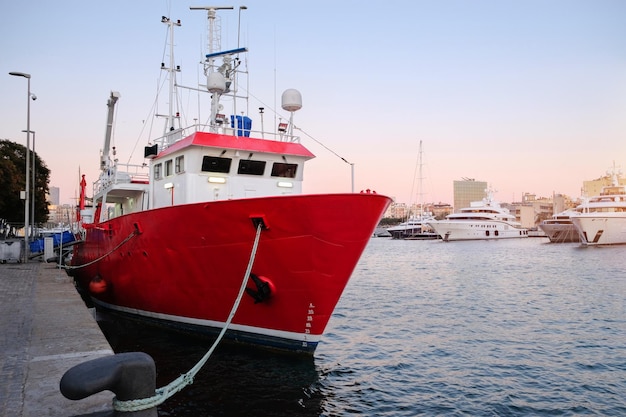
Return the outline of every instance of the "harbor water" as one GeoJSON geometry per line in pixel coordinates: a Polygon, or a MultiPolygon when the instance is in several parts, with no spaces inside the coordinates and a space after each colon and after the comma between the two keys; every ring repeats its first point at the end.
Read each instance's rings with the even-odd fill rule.
{"type": "MultiPolygon", "coordinates": [[[[220,346],[192,384],[160,406],[159,416],[414,416],[418,415],[475,416],[564,416],[585,415],[622,416],[626,414],[626,246],[586,248],[576,244],[551,244],[544,238],[462,242],[412,241],[372,238],[345,291],[313,358],[273,353],[225,344],[220,346]]],[[[187,371],[206,353],[209,342],[116,321],[114,328],[106,331],[115,351],[144,350],[156,359],[159,387],[187,371]]]]}

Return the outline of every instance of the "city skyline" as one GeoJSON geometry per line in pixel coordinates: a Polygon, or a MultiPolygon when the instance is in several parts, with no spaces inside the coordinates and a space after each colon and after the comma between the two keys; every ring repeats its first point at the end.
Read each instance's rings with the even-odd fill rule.
{"type": "MultiPolygon", "coordinates": [[[[354,190],[371,189],[410,205],[419,192],[426,201],[452,203],[452,183],[465,177],[487,182],[497,190],[496,199],[505,202],[520,201],[524,192],[547,198],[557,192],[577,199],[584,181],[602,177],[614,162],[622,168],[626,152],[626,30],[622,17],[626,15],[626,3],[615,1],[563,1],[510,3],[494,1],[392,2],[383,8],[325,1],[308,4],[278,1],[262,6],[250,4],[241,14],[241,43],[249,48],[251,78],[250,95],[264,99],[267,126],[276,124],[269,110],[285,88],[297,88],[303,94],[303,108],[294,115],[304,145],[317,155],[305,168],[304,192],[351,192],[351,168],[355,175],[354,190]],[[422,191],[417,191],[417,163],[420,139],[423,143],[422,191]]],[[[81,173],[90,184],[96,181],[105,129],[106,101],[111,90],[121,92],[113,139],[121,162],[143,163],[144,133],[161,129],[146,119],[156,92],[163,52],[165,26],[159,22],[162,15],[183,21],[176,33],[176,62],[189,71],[181,83],[196,83],[195,66],[199,59],[206,15],[188,9],[198,1],[174,7],[168,2],[139,1],[130,3],[117,0],[86,9],[77,2],[14,2],[3,5],[8,20],[0,30],[0,45],[3,51],[0,106],[3,116],[0,137],[25,144],[26,112],[26,84],[8,72],[21,71],[31,74],[32,90],[39,99],[31,103],[31,130],[37,132],[37,152],[51,170],[51,186],[60,187],[60,204],[75,204],[81,173]]],[[[221,14],[229,36],[222,41],[228,47],[238,42],[231,36],[238,23],[238,5],[235,10],[221,14]]],[[[195,97],[183,96],[180,109],[194,117],[195,97]]],[[[258,103],[249,106],[255,129],[259,129],[258,103]]]]}

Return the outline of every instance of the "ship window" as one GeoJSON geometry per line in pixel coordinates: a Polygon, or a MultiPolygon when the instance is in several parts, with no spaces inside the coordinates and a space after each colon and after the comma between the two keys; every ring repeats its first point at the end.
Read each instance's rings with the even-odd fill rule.
{"type": "Polygon", "coordinates": [[[201,170],[204,172],[208,172],[229,173],[232,160],[231,158],[214,157],[210,156],[204,156],[203,158],[201,170]]]}
{"type": "Polygon", "coordinates": [[[164,176],[171,176],[173,173],[172,169],[173,167],[173,161],[171,160],[166,160],[164,166],[165,170],[164,174],[166,175],[164,176]]]}
{"type": "Polygon", "coordinates": [[[154,178],[157,180],[162,178],[161,173],[162,168],[162,164],[161,163],[154,165],[154,178]]]}
{"type": "Polygon", "coordinates": [[[266,161],[248,160],[240,160],[238,170],[238,174],[257,175],[263,175],[265,169],[266,161]]]}
{"type": "Polygon", "coordinates": [[[179,156],[175,158],[175,173],[180,173],[184,171],[184,156],[179,156]]]}
{"type": "Polygon", "coordinates": [[[272,167],[272,171],[271,175],[275,177],[294,178],[296,177],[297,164],[279,163],[274,163],[272,167]]]}

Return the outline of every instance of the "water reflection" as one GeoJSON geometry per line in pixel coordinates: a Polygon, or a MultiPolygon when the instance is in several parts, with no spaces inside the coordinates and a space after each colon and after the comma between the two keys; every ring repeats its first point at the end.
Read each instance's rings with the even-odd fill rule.
{"type": "MultiPolygon", "coordinates": [[[[319,375],[313,357],[279,353],[224,342],[216,350],[195,378],[194,383],[172,397],[159,407],[159,416],[231,416],[235,415],[290,416],[321,416],[325,396],[320,388],[319,375]]],[[[113,314],[98,312],[98,322],[113,349],[117,353],[133,351],[144,351],[154,358],[157,368],[157,387],[162,387],[190,369],[201,359],[211,345],[212,340],[201,339],[141,324],[113,314]]]]}

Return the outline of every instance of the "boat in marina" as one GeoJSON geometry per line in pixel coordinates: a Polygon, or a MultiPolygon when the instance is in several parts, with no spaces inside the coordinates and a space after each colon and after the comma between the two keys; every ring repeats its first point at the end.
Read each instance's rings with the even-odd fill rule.
{"type": "Polygon", "coordinates": [[[620,175],[613,166],[611,177],[611,184],[603,187],[599,195],[590,198],[577,207],[577,213],[571,217],[572,222],[578,233],[581,243],[586,246],[626,244],[626,186],[619,183],[620,175]]]}
{"type": "Polygon", "coordinates": [[[543,221],[537,226],[542,230],[552,243],[558,243],[579,242],[580,240],[578,233],[570,217],[578,213],[575,210],[569,209],[562,212],[555,214],[550,218],[543,221]]]}
{"type": "MultiPolygon", "coordinates": [[[[289,114],[273,134],[263,129],[261,109],[261,131],[253,129],[251,116],[242,113],[248,106],[238,102],[246,95],[241,78],[248,74],[240,57],[248,48],[221,48],[217,14],[232,7],[201,7],[208,15],[208,52],[202,65],[206,84],[191,90],[207,92],[207,125],[180,126],[184,118],[174,106],[176,90],[182,88],[176,78],[181,70],[174,64],[174,32],[182,23],[163,17],[161,21],[167,25],[170,63],[160,65],[169,78],[169,110],[163,135],[152,140],[145,148],[145,164],[121,164],[110,145],[116,104],[121,96],[113,91],[109,97],[106,132],[98,179],[93,186],[93,205],[81,204],[81,230],[66,269],[85,298],[99,308],[113,311],[150,323],[212,337],[228,326],[224,338],[257,346],[313,354],[348,281],[391,199],[375,192],[306,194],[302,192],[304,164],[314,156],[294,133],[293,114],[303,106],[300,92],[291,88],[282,93],[282,109],[289,114]]],[[[86,194],[84,181],[81,196],[86,194]]]]}
{"type": "Polygon", "coordinates": [[[528,238],[528,230],[522,227],[508,209],[503,207],[493,197],[493,190],[487,190],[487,195],[483,200],[471,202],[469,207],[463,208],[458,212],[447,215],[444,220],[432,220],[428,223],[444,241],[475,240],[488,240],[512,238],[528,238]]]}
{"type": "Polygon", "coordinates": [[[436,239],[440,236],[426,223],[436,219],[432,213],[424,210],[422,186],[423,179],[422,174],[423,161],[422,156],[422,142],[420,139],[419,146],[418,160],[419,174],[419,208],[417,214],[414,215],[410,213],[406,221],[386,229],[393,239],[419,240],[436,239]]]}
{"type": "Polygon", "coordinates": [[[409,240],[430,239],[436,239],[439,237],[428,224],[428,222],[433,220],[436,218],[430,213],[426,212],[416,216],[412,216],[406,221],[394,226],[387,228],[386,230],[393,239],[405,239],[409,240]]]}

